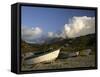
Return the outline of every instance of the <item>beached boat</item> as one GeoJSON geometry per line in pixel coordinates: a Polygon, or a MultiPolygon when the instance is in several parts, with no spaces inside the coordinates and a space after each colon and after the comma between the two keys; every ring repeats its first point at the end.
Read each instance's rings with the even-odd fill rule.
{"type": "Polygon", "coordinates": [[[40,53],[36,55],[32,56],[29,57],[24,60],[25,64],[34,64],[42,62],[46,62],[54,60],[58,57],[60,50],[61,49],[57,49],[57,50],[52,51],[54,50],[50,50],[46,52],[40,53]]]}

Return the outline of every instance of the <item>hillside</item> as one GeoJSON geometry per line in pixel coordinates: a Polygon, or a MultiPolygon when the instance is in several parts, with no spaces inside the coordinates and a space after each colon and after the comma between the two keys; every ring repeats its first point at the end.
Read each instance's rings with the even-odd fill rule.
{"type": "Polygon", "coordinates": [[[78,38],[67,39],[69,38],[64,39],[60,38],[54,38],[50,40],[48,41],[50,42],[46,42],[42,44],[29,44],[24,41],[21,42],[21,49],[22,53],[30,52],[37,51],[45,51],[50,48],[56,49],[60,47],[62,47],[62,49],[60,50],[65,51],[71,51],[82,50],[88,48],[93,49],[91,50],[95,50],[96,41],[96,37],[95,34],[89,34],[89,35],[77,37],[78,38]]]}

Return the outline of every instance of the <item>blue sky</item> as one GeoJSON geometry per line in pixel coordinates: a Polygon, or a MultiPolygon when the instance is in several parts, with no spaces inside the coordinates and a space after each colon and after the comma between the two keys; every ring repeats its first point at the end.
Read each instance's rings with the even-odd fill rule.
{"type": "Polygon", "coordinates": [[[95,15],[95,11],[91,10],[86,10],[72,9],[65,9],[51,8],[36,7],[34,7],[22,6],[21,11],[21,15],[22,17],[21,22],[22,26],[33,27],[38,27],[42,29],[44,33],[45,32],[53,32],[60,31],[66,23],[67,24],[68,24],[69,20],[70,19],[74,16],[83,16],[94,17],[95,15]]]}
{"type": "Polygon", "coordinates": [[[47,37],[50,38],[59,38],[59,37],[63,38],[70,37],[68,38],[73,38],[86,35],[88,34],[95,33],[95,11],[93,10],[88,10],[72,9],[68,9],[52,8],[37,7],[27,6],[22,6],[21,9],[21,23],[22,27],[21,31],[23,32],[21,32],[22,38],[23,40],[29,43],[35,43],[39,42],[38,43],[42,42],[43,43],[47,37]],[[41,39],[43,40],[40,40],[41,39]]]}

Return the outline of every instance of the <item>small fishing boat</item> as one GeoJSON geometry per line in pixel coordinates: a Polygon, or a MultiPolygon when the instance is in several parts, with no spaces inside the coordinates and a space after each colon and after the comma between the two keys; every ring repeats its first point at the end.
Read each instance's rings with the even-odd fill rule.
{"type": "Polygon", "coordinates": [[[25,58],[24,62],[26,63],[24,64],[34,64],[42,62],[46,62],[54,60],[58,57],[60,50],[61,49],[56,49],[58,50],[50,50],[45,52],[41,52],[35,55],[25,58]]]}

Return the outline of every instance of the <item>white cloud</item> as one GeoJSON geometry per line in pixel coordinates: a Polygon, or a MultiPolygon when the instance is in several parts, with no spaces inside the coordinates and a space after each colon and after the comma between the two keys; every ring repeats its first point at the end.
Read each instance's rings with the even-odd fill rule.
{"type": "Polygon", "coordinates": [[[52,32],[48,32],[48,37],[54,37],[54,33],[52,32]]]}
{"type": "Polygon", "coordinates": [[[74,16],[70,21],[69,23],[64,25],[63,36],[65,36],[66,38],[66,36],[70,38],[77,37],[89,34],[94,33],[95,33],[95,18],[93,17],[86,17],[88,16],[78,17],[74,16]]]}
{"type": "Polygon", "coordinates": [[[38,27],[33,28],[32,26],[32,28],[26,27],[22,27],[22,39],[26,41],[30,41],[30,43],[32,39],[33,40],[39,37],[40,37],[40,36],[42,32],[42,30],[38,27]]]}
{"type": "Polygon", "coordinates": [[[80,17],[74,16],[74,18],[73,16],[71,20],[70,18],[68,24],[65,24],[63,29],[62,32],[58,33],[48,32],[48,37],[54,38],[57,37],[55,38],[59,37],[66,38],[67,37],[72,38],[81,36],[93,33],[95,33],[95,17],[90,17],[84,16],[80,17]]]}
{"type": "Polygon", "coordinates": [[[48,32],[48,37],[53,38],[57,38],[62,37],[62,33],[60,31],[60,33],[48,32]]]}
{"type": "Polygon", "coordinates": [[[32,28],[26,27],[22,27],[22,39],[27,42],[30,43],[34,43],[35,42],[36,43],[44,41],[48,39],[48,37],[51,38],[60,38],[58,37],[66,38],[67,37],[72,38],[82,36],[89,34],[95,33],[95,17],[89,17],[85,16],[79,17],[75,16],[73,17],[72,17],[68,23],[64,25],[64,27],[61,31],[53,32],[48,32],[44,34],[42,33],[44,33],[42,29],[38,27],[34,27],[36,28],[32,27],[32,28]]]}

